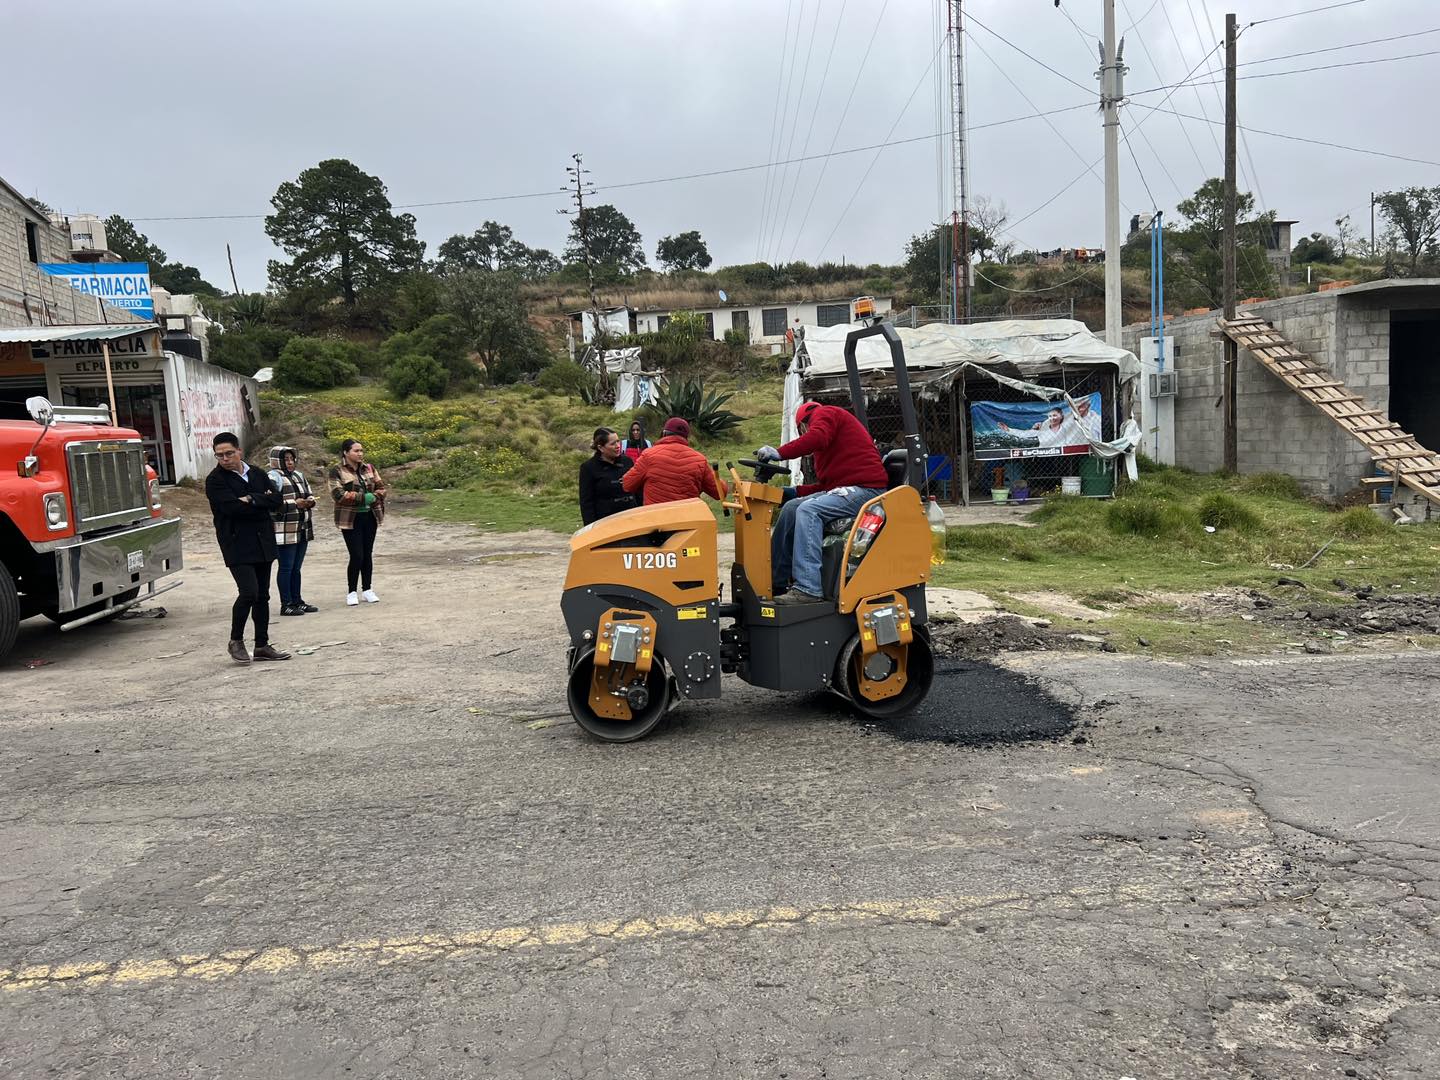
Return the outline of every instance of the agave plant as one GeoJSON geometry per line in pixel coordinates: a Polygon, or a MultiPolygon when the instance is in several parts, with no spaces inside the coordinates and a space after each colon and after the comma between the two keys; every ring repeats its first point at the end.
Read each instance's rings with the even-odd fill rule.
{"type": "Polygon", "coordinates": [[[678,416],[688,421],[694,431],[707,435],[715,435],[740,424],[742,417],[721,407],[734,395],[727,393],[706,393],[703,381],[679,380],[658,393],[655,409],[665,416],[678,416]]]}
{"type": "Polygon", "coordinates": [[[236,295],[230,302],[230,321],[237,330],[266,323],[268,314],[268,301],[266,295],[257,293],[236,295]]]}

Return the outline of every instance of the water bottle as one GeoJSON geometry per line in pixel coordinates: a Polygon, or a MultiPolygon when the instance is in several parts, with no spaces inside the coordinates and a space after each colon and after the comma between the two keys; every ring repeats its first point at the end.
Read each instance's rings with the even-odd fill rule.
{"type": "Polygon", "coordinates": [[[931,535],[931,566],[943,566],[946,559],[946,526],[944,514],[934,496],[930,496],[926,508],[926,515],[931,535]]]}

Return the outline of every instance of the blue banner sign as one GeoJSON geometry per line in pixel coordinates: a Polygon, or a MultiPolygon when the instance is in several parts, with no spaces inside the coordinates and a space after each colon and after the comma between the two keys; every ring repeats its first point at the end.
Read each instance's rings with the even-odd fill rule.
{"type": "Polygon", "coordinates": [[[1004,459],[1089,454],[1091,442],[1101,442],[1101,393],[1074,397],[1074,408],[1063,400],[1015,402],[976,401],[971,403],[973,456],[977,459],[1004,459]]]}
{"type": "Polygon", "coordinates": [[[154,320],[154,309],[148,263],[79,263],[75,264],[38,264],[41,270],[63,280],[78,292],[98,297],[106,303],[148,320],[154,320]]]}

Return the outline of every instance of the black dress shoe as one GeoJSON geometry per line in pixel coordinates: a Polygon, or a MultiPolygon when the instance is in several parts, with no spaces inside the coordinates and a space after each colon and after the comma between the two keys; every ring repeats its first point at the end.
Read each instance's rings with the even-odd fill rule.
{"type": "Polygon", "coordinates": [[[248,665],[253,661],[249,653],[248,653],[242,640],[230,640],[228,647],[228,654],[236,663],[248,665]]]}
{"type": "Polygon", "coordinates": [[[254,656],[255,661],[284,661],[291,659],[291,654],[277,649],[267,644],[255,647],[254,656]]]}
{"type": "Polygon", "coordinates": [[[301,600],[296,606],[301,613],[315,613],[319,611],[318,607],[312,605],[301,600]]]}

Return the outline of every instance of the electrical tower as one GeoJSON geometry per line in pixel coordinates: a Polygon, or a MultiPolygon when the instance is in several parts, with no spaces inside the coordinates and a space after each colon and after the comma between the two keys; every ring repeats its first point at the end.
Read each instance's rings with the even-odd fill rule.
{"type": "Polygon", "coordinates": [[[964,81],[964,50],[962,0],[947,0],[949,13],[949,51],[952,189],[954,197],[951,225],[951,322],[960,322],[972,316],[969,232],[968,225],[968,155],[966,137],[966,105],[964,81]]]}

